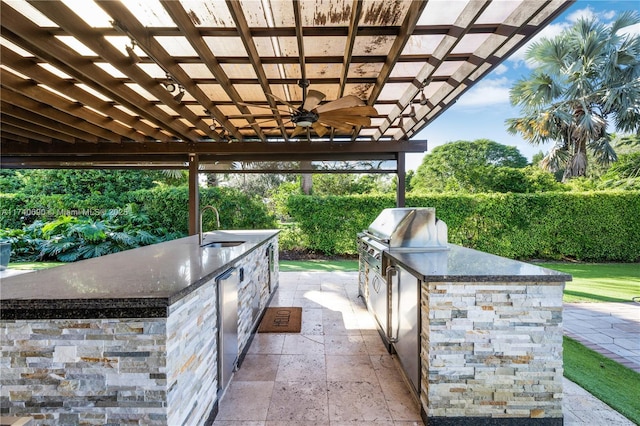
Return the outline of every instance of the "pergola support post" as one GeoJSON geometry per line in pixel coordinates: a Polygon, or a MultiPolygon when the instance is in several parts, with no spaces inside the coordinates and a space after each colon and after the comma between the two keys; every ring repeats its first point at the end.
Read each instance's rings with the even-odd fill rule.
{"type": "Polygon", "coordinates": [[[405,152],[397,152],[397,192],[396,201],[397,207],[405,207],[406,185],[406,159],[405,152]]]}
{"type": "Polygon", "coordinates": [[[198,155],[190,152],[189,157],[189,172],[188,176],[189,190],[189,235],[195,235],[199,233],[199,175],[198,177],[199,164],[198,155]]]}

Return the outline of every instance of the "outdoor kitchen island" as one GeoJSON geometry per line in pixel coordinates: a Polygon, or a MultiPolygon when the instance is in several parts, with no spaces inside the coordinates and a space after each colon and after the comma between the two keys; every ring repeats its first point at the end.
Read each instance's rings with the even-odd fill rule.
{"type": "Polygon", "coordinates": [[[475,425],[562,425],[563,361],[562,299],[564,284],[571,276],[533,265],[446,243],[447,225],[435,218],[435,210],[427,208],[386,209],[359,237],[359,293],[376,319],[380,335],[388,350],[396,354],[409,386],[420,402],[422,419],[428,426],[475,425]]]}
{"type": "Polygon", "coordinates": [[[423,416],[427,425],[563,425],[562,392],[563,365],[562,296],[564,285],[572,277],[551,270],[450,244],[449,250],[429,253],[387,252],[400,277],[403,269],[418,281],[420,338],[420,396],[423,416]]]}
{"type": "Polygon", "coordinates": [[[205,234],[202,248],[198,235],[3,279],[1,285],[0,316],[0,407],[2,415],[34,417],[38,425],[77,424],[127,424],[168,425],[205,424],[215,417],[220,394],[230,377],[230,372],[246,350],[262,314],[278,284],[278,230],[218,231],[205,234]]]}

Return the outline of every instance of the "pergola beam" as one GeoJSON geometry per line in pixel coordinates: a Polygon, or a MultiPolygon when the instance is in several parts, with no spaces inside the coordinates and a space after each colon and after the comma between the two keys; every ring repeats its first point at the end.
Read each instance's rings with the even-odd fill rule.
{"type": "Polygon", "coordinates": [[[2,140],[2,159],[13,157],[27,157],[37,155],[80,155],[80,160],[87,155],[152,155],[193,153],[201,155],[206,154],[226,156],[239,155],[285,155],[295,153],[314,155],[329,154],[361,154],[364,158],[368,154],[391,152],[424,152],[427,148],[427,140],[376,142],[302,142],[244,142],[240,143],[200,142],[196,143],[184,142],[164,142],[120,143],[106,142],[90,143],[78,141],[74,145],[54,142],[49,144],[32,142],[28,144],[2,140]]]}

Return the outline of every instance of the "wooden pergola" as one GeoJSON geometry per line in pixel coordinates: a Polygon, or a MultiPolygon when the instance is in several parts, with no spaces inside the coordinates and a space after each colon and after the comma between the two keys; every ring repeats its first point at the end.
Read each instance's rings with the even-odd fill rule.
{"type": "Polygon", "coordinates": [[[405,153],[426,151],[426,141],[412,138],[455,102],[467,90],[569,6],[571,0],[475,0],[439,1],[395,0],[207,0],[1,0],[0,165],[6,168],[50,168],[71,167],[94,168],[186,168],[191,174],[190,232],[197,232],[197,172],[212,163],[240,161],[392,160],[399,178],[398,203],[404,204],[405,153]],[[313,107],[319,109],[344,97],[363,106],[376,108],[366,119],[334,113],[331,121],[306,124],[296,118],[305,105],[304,94],[313,90],[326,95],[313,107]]]}

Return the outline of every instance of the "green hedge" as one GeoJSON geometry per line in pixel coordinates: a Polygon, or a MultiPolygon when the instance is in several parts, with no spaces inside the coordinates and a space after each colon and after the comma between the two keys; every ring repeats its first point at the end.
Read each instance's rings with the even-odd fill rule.
{"type": "MultiPolygon", "coordinates": [[[[119,202],[105,196],[95,195],[83,199],[65,195],[53,195],[31,196],[23,194],[4,194],[0,196],[0,228],[20,229],[26,224],[30,224],[37,220],[45,222],[54,220],[61,216],[74,216],[99,218],[107,211],[113,209],[125,209],[128,203],[136,204],[140,212],[149,216],[150,222],[161,228],[186,235],[188,231],[188,187],[158,187],[150,190],[141,190],[123,194],[119,202]]],[[[269,213],[262,200],[252,198],[235,189],[227,188],[200,188],[200,206],[212,204],[219,210],[221,227],[227,229],[264,229],[277,227],[275,217],[269,213]]],[[[208,230],[216,229],[215,215],[209,211],[204,218],[203,229],[208,230]]]]}
{"type": "MultiPolygon", "coordinates": [[[[200,188],[200,206],[213,205],[219,210],[221,229],[272,229],[278,227],[275,218],[267,209],[262,200],[252,198],[233,188],[200,188]]],[[[152,222],[156,223],[161,227],[186,234],[188,230],[188,204],[189,196],[187,187],[164,187],[147,190],[136,191],[129,194],[129,201],[139,205],[141,210],[148,215],[152,222]]],[[[205,212],[203,219],[203,229],[207,231],[217,229],[214,212],[205,212]]]]}
{"type": "MultiPolygon", "coordinates": [[[[435,207],[437,216],[447,224],[449,242],[511,258],[524,259],[556,259],[569,258],[584,261],[638,261],[640,257],[640,192],[635,191],[608,192],[508,194],[407,196],[406,206],[435,207]]],[[[356,254],[356,234],[366,228],[382,209],[396,206],[393,196],[360,196],[326,197],[291,196],[287,204],[292,219],[297,223],[310,250],[330,254],[356,254]]]]}

